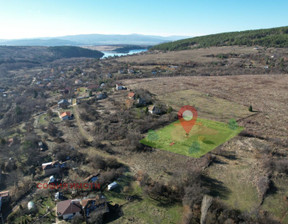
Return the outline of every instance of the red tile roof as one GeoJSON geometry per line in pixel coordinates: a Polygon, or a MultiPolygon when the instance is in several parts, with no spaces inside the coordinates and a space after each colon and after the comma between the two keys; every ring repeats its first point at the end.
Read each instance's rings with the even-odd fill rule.
{"type": "Polygon", "coordinates": [[[134,94],[136,93],[130,92],[128,93],[128,97],[132,98],[136,95],[134,94]]]}
{"type": "Polygon", "coordinates": [[[76,213],[81,211],[81,206],[79,201],[67,200],[66,201],[62,201],[57,203],[57,214],[63,216],[61,215],[70,214],[76,213]]]}
{"type": "Polygon", "coordinates": [[[71,114],[69,111],[67,111],[63,113],[59,116],[62,118],[66,116],[69,116],[70,118],[71,114]]]}

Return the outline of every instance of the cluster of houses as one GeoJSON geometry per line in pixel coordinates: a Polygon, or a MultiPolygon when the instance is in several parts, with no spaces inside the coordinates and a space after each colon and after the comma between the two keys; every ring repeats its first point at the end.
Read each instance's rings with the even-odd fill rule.
{"type": "MultiPolygon", "coordinates": [[[[90,217],[91,212],[96,211],[98,215],[99,213],[104,214],[109,212],[108,203],[106,199],[102,194],[92,198],[74,199],[60,201],[64,198],[61,192],[56,192],[55,196],[55,200],[59,201],[56,205],[56,213],[58,218],[66,220],[72,219],[74,216],[79,215],[84,216],[86,219],[90,217]]],[[[45,176],[51,175],[59,173],[61,169],[66,168],[66,163],[61,163],[57,161],[46,163],[42,163],[42,168],[45,176]]],[[[99,173],[93,174],[84,179],[84,183],[97,183],[99,179],[99,173]]],[[[109,184],[107,188],[109,191],[114,189],[118,187],[118,183],[114,181],[113,183],[109,184]]],[[[50,176],[48,183],[49,184],[57,182],[54,176],[50,176]]]]}
{"type": "Polygon", "coordinates": [[[97,195],[96,197],[92,198],[76,199],[61,201],[57,203],[56,208],[56,213],[58,218],[61,218],[65,220],[71,219],[75,216],[78,215],[82,215],[86,218],[89,218],[91,213],[95,210],[99,215],[99,213],[104,214],[109,212],[108,202],[107,202],[106,198],[102,195],[97,195]]]}
{"type": "MultiPolygon", "coordinates": [[[[140,96],[138,96],[133,92],[129,92],[128,95],[128,100],[126,102],[126,106],[129,107],[134,104],[139,107],[146,106],[147,104],[146,100],[140,96]]],[[[159,115],[163,113],[162,109],[159,107],[155,105],[152,105],[148,106],[148,112],[151,114],[155,115],[159,115]]]]}

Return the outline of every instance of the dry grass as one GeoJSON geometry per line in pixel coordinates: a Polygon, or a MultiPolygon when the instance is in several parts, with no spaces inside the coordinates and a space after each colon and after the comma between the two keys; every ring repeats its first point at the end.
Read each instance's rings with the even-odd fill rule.
{"type": "MultiPolygon", "coordinates": [[[[207,169],[207,174],[211,177],[216,179],[222,183],[220,187],[224,189],[223,195],[220,195],[221,200],[231,207],[250,211],[260,206],[261,199],[258,196],[256,185],[259,177],[265,175],[265,171],[261,167],[261,144],[271,147],[271,143],[275,149],[282,153],[287,154],[287,147],[278,145],[287,139],[288,124],[288,103],[287,105],[288,94],[287,87],[288,79],[288,75],[241,75],[237,76],[207,77],[172,77],[125,80],[124,84],[132,89],[143,88],[148,90],[156,95],[160,99],[172,105],[177,109],[183,103],[195,105],[199,108],[199,114],[204,117],[208,116],[221,118],[221,113],[225,118],[233,112],[240,120],[239,124],[244,127],[247,132],[267,139],[259,143],[261,140],[254,138],[245,138],[241,137],[233,139],[221,146],[221,149],[232,155],[231,159],[221,156],[216,156],[222,163],[215,163],[207,169]],[[255,115],[240,119],[250,113],[247,109],[250,104],[256,112],[255,115]],[[231,112],[227,111],[227,108],[231,108],[231,112]],[[223,109],[221,112],[221,105],[223,105],[223,109]],[[207,98],[208,93],[211,97],[207,98]]],[[[134,156],[130,159],[138,162],[131,165],[135,168],[144,170],[154,174],[158,178],[165,176],[165,172],[158,172],[156,175],[156,170],[167,171],[178,169],[181,170],[189,163],[186,157],[182,162],[177,154],[171,158],[171,154],[160,151],[155,151],[152,153],[139,156],[134,156]]],[[[260,209],[270,211],[273,217],[287,224],[287,202],[283,199],[287,192],[284,187],[287,185],[287,178],[283,177],[275,181],[278,192],[267,197],[260,209]]],[[[192,163],[200,162],[196,159],[192,163]]]]}
{"type": "MultiPolygon", "coordinates": [[[[206,104],[205,108],[200,108],[200,111],[211,110],[215,106],[215,110],[220,107],[223,102],[229,102],[233,109],[235,105],[243,105],[237,107],[248,107],[252,105],[254,110],[260,112],[255,116],[243,120],[240,124],[245,126],[246,130],[267,138],[274,138],[287,139],[288,105],[285,101],[288,97],[287,85],[288,79],[288,75],[239,75],[237,76],[205,77],[194,76],[190,77],[174,77],[139,79],[125,80],[124,84],[130,88],[144,88],[157,95],[169,96],[174,98],[174,104],[182,98],[188,103],[193,102],[193,98],[189,99],[189,92],[194,93],[201,99],[198,103],[202,101],[206,104]],[[210,105],[207,99],[205,103],[205,94],[213,95],[212,99],[218,99],[219,103],[210,105]],[[189,102],[185,95],[188,94],[189,102]],[[190,90],[186,92],[182,90],[190,90]]],[[[236,106],[235,111],[239,111],[236,106]]],[[[166,101],[169,101],[168,96],[166,101]]]]}
{"type": "Polygon", "coordinates": [[[116,59],[120,62],[131,63],[133,62],[141,64],[153,64],[156,62],[160,64],[178,64],[192,61],[195,62],[202,63],[222,61],[218,58],[207,57],[207,55],[212,55],[233,53],[237,52],[239,54],[249,54],[258,52],[254,50],[253,47],[240,47],[236,46],[230,47],[231,46],[224,47],[214,47],[197,49],[181,51],[177,51],[164,53],[160,52],[161,53],[149,53],[141,55],[122,57],[124,58],[116,59]]]}

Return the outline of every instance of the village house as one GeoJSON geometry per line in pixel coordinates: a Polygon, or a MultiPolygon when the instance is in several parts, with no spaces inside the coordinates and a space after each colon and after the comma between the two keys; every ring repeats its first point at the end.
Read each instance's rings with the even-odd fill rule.
{"type": "Polygon", "coordinates": [[[64,109],[68,107],[70,105],[68,101],[69,100],[63,99],[58,102],[58,107],[60,108],[64,108],[64,109]]]}
{"type": "Polygon", "coordinates": [[[62,192],[56,192],[54,196],[55,200],[55,201],[60,200],[64,197],[63,196],[62,192]]]}
{"type": "Polygon", "coordinates": [[[128,74],[134,74],[136,72],[132,69],[128,69],[128,74]]]}
{"type": "Polygon", "coordinates": [[[74,115],[72,114],[68,111],[64,112],[60,115],[60,118],[64,121],[65,120],[69,120],[73,119],[74,115]]]}
{"type": "Polygon", "coordinates": [[[108,96],[106,92],[101,93],[103,92],[99,93],[96,94],[96,99],[99,100],[107,98],[108,96]]]}
{"type": "Polygon", "coordinates": [[[134,99],[135,101],[136,96],[134,92],[129,92],[128,95],[129,100],[130,99],[134,99]]]}
{"type": "Polygon", "coordinates": [[[136,104],[138,107],[143,106],[145,106],[147,104],[145,99],[141,97],[140,97],[136,99],[136,104]]]}
{"type": "Polygon", "coordinates": [[[118,70],[118,74],[125,74],[125,71],[123,69],[119,69],[121,70],[118,70]]]}
{"type": "Polygon", "coordinates": [[[8,141],[8,147],[11,147],[14,142],[14,139],[13,138],[9,138],[8,141]]]}
{"type": "Polygon", "coordinates": [[[93,174],[84,179],[84,182],[92,183],[96,183],[98,180],[100,174],[98,172],[97,174],[93,174]]]}
{"type": "Polygon", "coordinates": [[[83,83],[82,82],[80,79],[76,79],[78,80],[75,80],[75,85],[79,85],[83,83]]]}
{"type": "Polygon", "coordinates": [[[161,112],[160,108],[159,108],[154,105],[152,105],[148,107],[148,109],[149,113],[157,115],[161,114],[161,112]]]}
{"type": "Polygon", "coordinates": [[[96,85],[89,85],[87,88],[88,91],[96,91],[99,87],[99,86],[95,84],[96,85]]]}
{"type": "Polygon", "coordinates": [[[80,203],[81,200],[79,199],[75,199],[71,200],[67,200],[58,202],[56,206],[56,213],[58,217],[58,218],[62,218],[65,220],[71,219],[76,215],[80,215],[81,210],[82,212],[82,207],[80,203]]]}
{"type": "Polygon", "coordinates": [[[58,161],[54,161],[54,162],[43,163],[42,166],[42,170],[44,171],[44,175],[47,176],[59,173],[61,169],[66,167],[66,163],[59,163],[58,161]]]}
{"type": "Polygon", "coordinates": [[[45,144],[41,141],[39,141],[38,144],[39,150],[42,151],[46,150],[47,149],[47,145],[45,144]]]}
{"type": "Polygon", "coordinates": [[[116,90],[127,90],[127,88],[121,84],[116,84],[116,90]]]}
{"type": "Polygon", "coordinates": [[[109,211],[108,204],[106,199],[104,196],[100,196],[98,195],[94,198],[82,199],[81,202],[82,207],[85,217],[88,218],[90,217],[91,212],[96,211],[101,214],[108,213],[109,211]]]}

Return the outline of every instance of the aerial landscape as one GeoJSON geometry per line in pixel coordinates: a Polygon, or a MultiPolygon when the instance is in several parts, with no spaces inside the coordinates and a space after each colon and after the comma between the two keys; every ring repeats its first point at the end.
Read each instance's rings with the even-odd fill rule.
{"type": "Polygon", "coordinates": [[[283,0],[277,2],[247,1],[230,3],[207,1],[199,2],[186,0],[146,2],[110,0],[106,1],[25,1],[16,0],[17,4],[8,1],[2,4],[0,40],[0,224],[56,223],[89,224],[247,224],[288,224],[288,30],[287,3],[283,0]]]}

